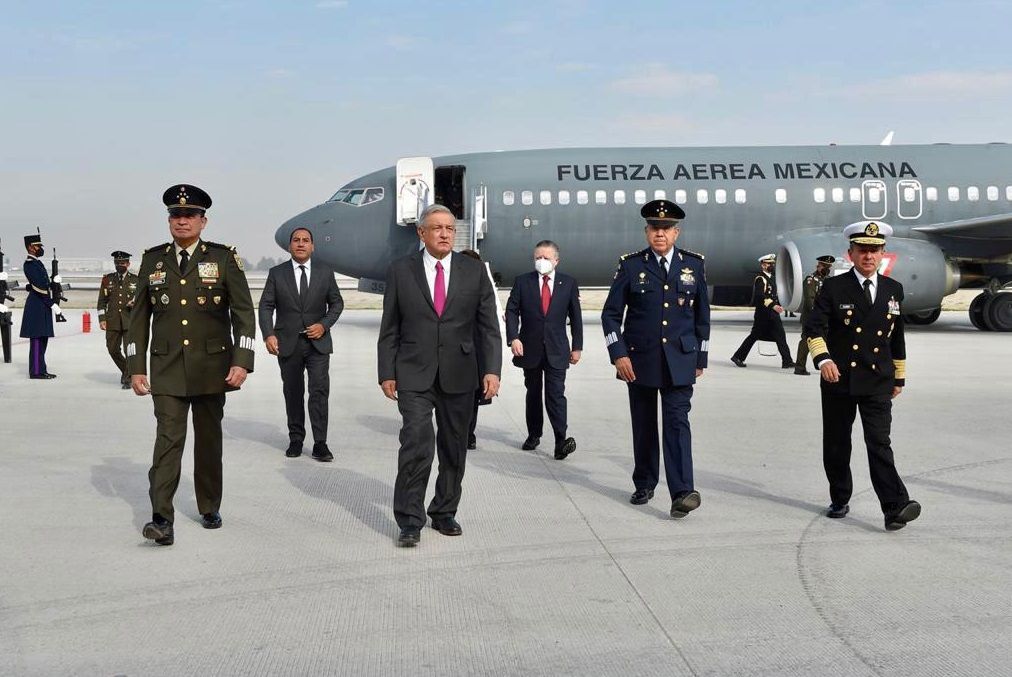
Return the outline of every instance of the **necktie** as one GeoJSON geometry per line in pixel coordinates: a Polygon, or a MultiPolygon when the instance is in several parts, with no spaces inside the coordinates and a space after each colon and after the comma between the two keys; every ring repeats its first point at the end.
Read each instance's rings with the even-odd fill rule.
{"type": "Polygon", "coordinates": [[[445,307],[446,295],[444,269],[440,261],[436,261],[436,273],[435,278],[433,300],[434,306],[437,316],[441,316],[445,307]]]}
{"type": "Polygon", "coordinates": [[[664,277],[667,278],[668,274],[667,260],[665,256],[660,258],[660,263],[664,277]]]}
{"type": "Polygon", "coordinates": [[[543,275],[543,284],[541,292],[541,305],[543,313],[546,317],[550,303],[551,297],[551,291],[549,281],[549,275],[543,275]]]}
{"type": "Polygon", "coordinates": [[[181,274],[185,275],[188,263],[190,256],[187,250],[183,249],[180,254],[180,270],[181,274]]]}
{"type": "Polygon", "coordinates": [[[299,265],[301,273],[300,276],[300,284],[299,293],[300,303],[304,304],[308,293],[308,279],[305,267],[305,265],[299,265]]]}
{"type": "Polygon", "coordinates": [[[863,284],[865,297],[869,305],[873,305],[873,301],[871,293],[871,285],[872,283],[870,279],[866,279],[863,284]]]}

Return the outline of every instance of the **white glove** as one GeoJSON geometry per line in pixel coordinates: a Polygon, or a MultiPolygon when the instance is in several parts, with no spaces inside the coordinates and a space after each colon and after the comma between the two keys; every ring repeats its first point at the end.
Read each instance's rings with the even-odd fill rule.
{"type": "Polygon", "coordinates": [[[0,303],[0,314],[8,313],[8,309],[5,304],[0,303]]]}
{"type": "Polygon", "coordinates": [[[52,307],[56,314],[62,314],[62,311],[59,305],[54,303],[52,307]]]}
{"type": "Polygon", "coordinates": [[[0,273],[0,281],[7,281],[8,279],[8,273],[5,271],[1,272],[0,273]]]}
{"type": "Polygon", "coordinates": [[[61,275],[57,275],[52,279],[53,283],[57,283],[58,284],[62,283],[62,277],[61,275]]]}

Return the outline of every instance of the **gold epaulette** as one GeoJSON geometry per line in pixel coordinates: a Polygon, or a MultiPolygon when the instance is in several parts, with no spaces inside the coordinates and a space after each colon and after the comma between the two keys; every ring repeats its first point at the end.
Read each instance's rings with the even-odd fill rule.
{"type": "Polygon", "coordinates": [[[701,260],[705,260],[705,256],[702,254],[685,249],[680,249],[679,251],[687,255],[697,258],[701,260]]]}

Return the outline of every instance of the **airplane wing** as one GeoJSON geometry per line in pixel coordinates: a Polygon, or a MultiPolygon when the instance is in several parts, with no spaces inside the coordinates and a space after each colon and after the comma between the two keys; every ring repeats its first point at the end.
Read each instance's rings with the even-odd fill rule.
{"type": "Polygon", "coordinates": [[[916,226],[912,229],[926,234],[979,239],[989,239],[1012,240],[1012,212],[994,215],[916,226]]]}

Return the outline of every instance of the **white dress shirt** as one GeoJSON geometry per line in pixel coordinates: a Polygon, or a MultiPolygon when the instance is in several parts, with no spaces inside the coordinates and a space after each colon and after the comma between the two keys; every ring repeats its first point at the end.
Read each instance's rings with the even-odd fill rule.
{"type": "Polygon", "coordinates": [[[448,254],[442,259],[437,259],[430,254],[427,249],[423,249],[423,254],[422,259],[429,291],[432,299],[435,300],[436,261],[441,262],[443,269],[445,287],[444,291],[448,291],[451,267],[452,253],[448,254]]]}
{"type": "Polygon", "coordinates": [[[865,278],[858,270],[855,265],[852,269],[858,280],[863,294],[864,288],[864,281],[867,279],[871,280],[871,285],[869,289],[873,305],[877,297],[878,275],[877,270],[870,278],[865,278]]]}
{"type": "Polygon", "coordinates": [[[667,267],[667,272],[670,273],[672,265],[672,261],[675,250],[675,248],[673,247],[664,254],[659,254],[651,248],[651,252],[652,252],[658,265],[662,267],[661,264],[661,257],[665,258],[667,267]]]}
{"type": "MultiPolygon", "coordinates": [[[[554,269],[548,274],[548,281],[550,293],[554,294],[554,288],[556,269],[552,268],[554,269]]],[[[541,292],[541,290],[544,284],[544,275],[538,272],[538,285],[539,295],[541,292]]]]}
{"type": "Polygon", "coordinates": [[[307,285],[311,284],[311,259],[307,259],[304,263],[299,263],[293,258],[291,261],[293,268],[295,279],[295,285],[298,292],[301,293],[302,291],[300,287],[301,277],[302,272],[299,267],[304,265],[307,279],[307,285]]]}
{"type": "MultiPolygon", "coordinates": [[[[189,259],[193,260],[192,259],[197,247],[199,239],[188,247],[184,248],[188,253],[189,259]]],[[[177,262],[177,266],[180,262],[181,253],[184,249],[174,242],[173,245],[177,262]]]]}

